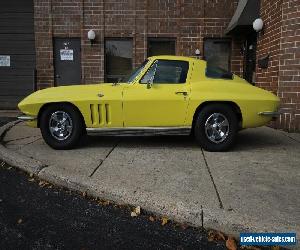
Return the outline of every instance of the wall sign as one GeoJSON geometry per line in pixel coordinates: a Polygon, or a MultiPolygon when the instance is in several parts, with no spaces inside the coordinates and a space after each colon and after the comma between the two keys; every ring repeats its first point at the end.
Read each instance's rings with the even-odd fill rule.
{"type": "Polygon", "coordinates": [[[8,55],[0,55],[0,67],[10,67],[10,56],[8,55]]]}
{"type": "Polygon", "coordinates": [[[60,60],[63,61],[73,61],[73,50],[71,49],[60,49],[60,60]]]}

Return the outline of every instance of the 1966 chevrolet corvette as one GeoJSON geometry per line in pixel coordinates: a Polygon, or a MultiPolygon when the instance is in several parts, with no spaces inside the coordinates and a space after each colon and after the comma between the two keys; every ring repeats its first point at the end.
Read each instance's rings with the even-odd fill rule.
{"type": "Polygon", "coordinates": [[[279,98],[270,92],[253,86],[237,76],[218,68],[208,67],[206,62],[195,58],[172,56],[157,56],[149,58],[129,76],[127,80],[121,83],[112,83],[55,87],[38,91],[28,96],[17,105],[24,115],[18,118],[27,121],[28,125],[34,127],[39,127],[46,143],[55,149],[69,149],[75,147],[84,133],[105,135],[126,134],[134,135],[193,134],[200,146],[209,151],[223,151],[229,149],[234,143],[237,133],[240,129],[256,127],[264,125],[278,114],[279,98]]]}

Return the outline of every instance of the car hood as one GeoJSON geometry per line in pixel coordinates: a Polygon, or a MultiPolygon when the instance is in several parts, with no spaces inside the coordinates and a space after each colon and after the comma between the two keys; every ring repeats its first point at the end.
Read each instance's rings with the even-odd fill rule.
{"type": "Polygon", "coordinates": [[[35,109],[39,109],[42,105],[46,103],[57,102],[66,102],[75,103],[80,101],[97,99],[100,97],[96,96],[100,93],[105,93],[116,94],[116,96],[120,95],[122,88],[122,84],[116,85],[111,84],[113,83],[102,83],[100,84],[78,85],[63,86],[57,87],[52,87],[34,92],[25,98],[18,104],[18,108],[24,113],[33,113],[32,108],[33,104],[35,107],[35,109]]]}

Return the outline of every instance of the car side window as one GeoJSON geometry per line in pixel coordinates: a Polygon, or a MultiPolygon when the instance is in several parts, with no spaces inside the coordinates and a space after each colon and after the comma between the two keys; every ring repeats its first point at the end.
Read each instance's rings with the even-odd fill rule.
{"type": "Polygon", "coordinates": [[[170,84],[185,83],[186,81],[188,71],[189,67],[189,63],[187,61],[171,60],[156,60],[142,78],[140,82],[141,83],[145,84],[146,83],[151,83],[170,84]]]}

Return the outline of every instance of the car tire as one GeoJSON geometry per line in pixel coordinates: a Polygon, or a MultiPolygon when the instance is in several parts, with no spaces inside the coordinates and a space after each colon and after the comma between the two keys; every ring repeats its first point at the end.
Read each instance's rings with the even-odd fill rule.
{"type": "Polygon", "coordinates": [[[54,104],[47,107],[42,113],[40,117],[40,127],[41,133],[45,141],[48,145],[54,149],[62,150],[65,149],[71,149],[77,146],[80,140],[83,133],[84,125],[81,116],[79,112],[76,108],[71,105],[65,104],[54,104]]]}
{"type": "Polygon", "coordinates": [[[238,119],[236,114],[233,110],[230,105],[222,104],[213,104],[206,106],[198,113],[195,124],[194,131],[195,136],[196,140],[199,144],[204,150],[213,152],[218,151],[225,151],[231,148],[235,141],[238,129],[238,119]]]}

